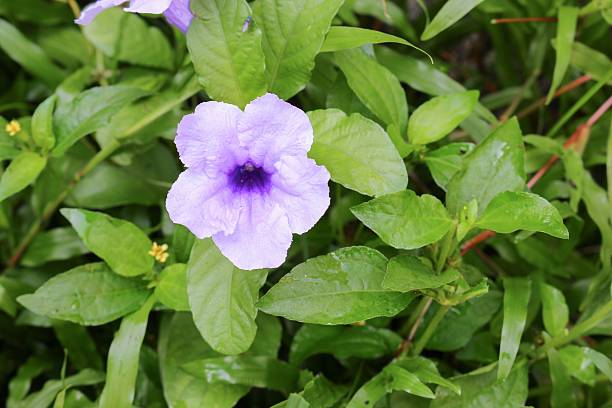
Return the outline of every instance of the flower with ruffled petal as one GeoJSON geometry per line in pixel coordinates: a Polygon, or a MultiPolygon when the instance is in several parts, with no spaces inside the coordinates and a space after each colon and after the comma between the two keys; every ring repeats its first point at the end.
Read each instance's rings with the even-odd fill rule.
{"type": "MultiPolygon", "coordinates": [[[[169,23],[175,26],[182,31],[186,32],[191,22],[193,15],[189,7],[189,0],[130,0],[128,7],[123,9],[128,12],[156,14],[163,14],[169,23]]],[[[83,25],[90,24],[97,15],[106,9],[126,3],[129,0],[99,0],[83,8],[80,17],[74,21],[78,24],[83,25]]]]}
{"type": "Polygon", "coordinates": [[[173,222],[184,225],[200,239],[211,237],[222,253],[238,267],[245,270],[279,267],[284,261],[294,233],[302,234],[312,228],[325,212],[330,203],[328,182],[330,178],[328,171],[306,156],[313,142],[313,130],[307,115],[301,110],[271,94],[267,94],[254,100],[242,111],[236,106],[219,102],[205,102],[198,105],[194,113],[185,116],[180,122],[175,141],[181,160],[187,168],[171,187],[165,204],[173,222]]]}

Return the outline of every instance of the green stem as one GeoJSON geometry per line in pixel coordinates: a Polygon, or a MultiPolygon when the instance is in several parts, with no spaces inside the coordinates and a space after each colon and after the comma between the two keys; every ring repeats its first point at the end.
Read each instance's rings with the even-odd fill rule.
{"type": "Polygon", "coordinates": [[[453,224],[453,226],[447,234],[444,239],[441,245],[440,251],[436,263],[436,274],[440,274],[444,268],[448,257],[453,250],[456,243],[455,239],[456,224],[453,224]]]}
{"type": "Polygon", "coordinates": [[[438,326],[450,308],[450,306],[440,306],[427,326],[423,334],[417,339],[411,352],[412,356],[416,356],[420,355],[426,345],[432,336],[435,332],[438,326]]]}

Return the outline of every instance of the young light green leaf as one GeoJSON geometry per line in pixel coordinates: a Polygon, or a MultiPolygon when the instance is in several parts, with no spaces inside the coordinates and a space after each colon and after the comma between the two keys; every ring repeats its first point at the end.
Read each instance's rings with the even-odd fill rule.
{"type": "Polygon", "coordinates": [[[195,15],[187,35],[187,43],[196,72],[207,93],[212,99],[237,105],[242,108],[252,100],[265,93],[267,87],[265,73],[264,53],[262,49],[262,32],[252,21],[247,30],[243,31],[244,23],[251,13],[248,3],[244,0],[220,0],[206,1],[198,0],[190,3],[191,10],[195,15]]]}
{"type": "MultiPolygon", "coordinates": [[[[292,393],[287,400],[285,407],[290,408],[309,408],[311,405],[307,400],[298,394],[292,393]]],[[[278,407],[274,406],[274,408],[278,407]]]]}
{"type": "Polygon", "coordinates": [[[525,325],[527,316],[527,310],[530,298],[531,288],[531,282],[528,278],[508,277],[504,280],[503,321],[497,376],[499,380],[505,380],[510,373],[516,357],[525,325]]]}
{"type": "Polygon", "coordinates": [[[14,158],[0,178],[0,202],[24,189],[29,185],[35,181],[46,165],[47,159],[33,152],[24,151],[14,158]]]}
{"type": "Polygon", "coordinates": [[[37,107],[32,117],[31,127],[32,137],[35,143],[45,151],[52,149],[55,144],[55,136],[53,130],[53,112],[55,108],[55,104],[57,99],[56,95],[52,95],[37,107]]]}
{"type": "Polygon", "coordinates": [[[522,140],[522,135],[517,119],[513,118],[495,130],[464,159],[463,168],[455,174],[448,186],[447,199],[447,205],[451,214],[456,214],[473,199],[477,200],[479,211],[485,209],[491,200],[498,194],[505,191],[519,191],[523,189],[525,184],[524,151],[522,140]]]}
{"type": "Polygon", "coordinates": [[[437,241],[443,237],[450,229],[453,223],[444,206],[438,199],[433,196],[425,194],[419,197],[411,189],[399,192],[379,197],[351,208],[354,215],[367,226],[379,235],[384,242],[396,248],[407,249],[416,249],[437,241]]]}
{"type": "Polygon", "coordinates": [[[179,263],[168,266],[160,273],[159,282],[155,289],[156,296],[161,303],[170,308],[177,311],[190,311],[187,292],[187,265],[179,263]]]}
{"type": "Polygon", "coordinates": [[[562,218],[557,209],[545,199],[533,193],[507,191],[499,194],[493,198],[481,216],[476,222],[476,226],[502,233],[510,233],[519,230],[542,232],[558,238],[569,239],[569,233],[563,222],[562,218]]]}
{"type": "Polygon", "coordinates": [[[608,379],[610,381],[612,381],[612,361],[605,355],[599,352],[589,348],[585,349],[585,354],[595,365],[608,379]]]}
{"type": "Polygon", "coordinates": [[[140,351],[147,326],[149,314],[156,301],[155,295],[151,295],[139,310],[127,316],[122,320],[121,325],[112,342],[109,351],[107,364],[106,383],[101,395],[99,403],[99,408],[131,408],[135,392],[136,378],[138,370],[140,351]]]}
{"type": "Polygon", "coordinates": [[[404,190],[408,182],[408,178],[405,166],[400,156],[385,131],[376,123],[358,114],[347,116],[340,110],[332,109],[312,111],[308,113],[314,129],[314,142],[309,154],[318,164],[326,167],[330,173],[333,180],[346,187],[366,195],[377,196],[404,190]]]}
{"type": "Polygon", "coordinates": [[[443,138],[447,135],[471,114],[478,100],[479,91],[464,91],[466,92],[452,93],[435,97],[420,106],[415,110],[410,118],[408,125],[408,136],[411,143],[416,144],[425,144],[432,143],[443,138]]]}
{"type": "Polygon", "coordinates": [[[69,227],[51,229],[37,235],[24,254],[21,260],[22,265],[30,267],[42,265],[48,262],[68,259],[80,255],[88,253],[89,249],[85,246],[73,228],[69,227]]]}
{"type": "Polygon", "coordinates": [[[558,350],[559,355],[569,374],[583,383],[593,387],[596,382],[596,366],[588,355],[588,347],[581,347],[574,345],[570,345],[558,350]]]}
{"type": "Polygon", "coordinates": [[[37,289],[35,293],[19,296],[18,301],[32,312],[52,318],[70,321],[82,325],[100,325],[110,322],[135,310],[142,305],[149,293],[145,282],[126,278],[115,274],[103,263],[93,263],[79,266],[64,273],[54,276],[37,289]]]}
{"type": "Polygon", "coordinates": [[[544,283],[540,283],[539,286],[542,305],[542,315],[545,329],[553,337],[558,336],[563,334],[569,321],[569,310],[566,302],[565,297],[561,291],[553,286],[544,283]]]}
{"type": "Polygon", "coordinates": [[[405,357],[400,359],[396,360],[396,364],[416,375],[423,383],[430,384],[436,384],[446,388],[457,395],[461,395],[461,387],[449,380],[448,380],[441,376],[434,362],[428,359],[421,357],[413,357],[407,358],[405,357]]]}
{"type": "Polygon", "coordinates": [[[434,180],[439,187],[446,191],[448,184],[457,171],[462,168],[464,157],[473,150],[474,146],[472,143],[450,143],[435,150],[426,152],[424,160],[434,180]]]}
{"type": "Polygon", "coordinates": [[[264,283],[267,275],[267,270],[246,271],[236,268],[229,260],[225,258],[210,239],[196,241],[193,247],[187,268],[187,288],[190,306],[195,323],[202,336],[214,350],[224,354],[238,354],[247,350],[251,345],[255,337],[257,326],[255,322],[257,311],[255,304],[258,298],[259,290],[264,283]]]}
{"type": "Polygon", "coordinates": [[[430,263],[426,263],[422,258],[410,255],[400,255],[391,259],[388,264],[386,274],[382,284],[387,289],[403,292],[440,287],[457,280],[461,275],[456,269],[449,269],[441,274],[436,274],[433,269],[430,263]]]}
{"type": "Polygon", "coordinates": [[[295,0],[291,1],[273,0],[263,0],[255,3],[254,12],[254,21],[261,26],[263,33],[262,45],[266,61],[266,75],[269,91],[284,99],[289,99],[302,89],[309,80],[311,72],[314,67],[314,60],[321,47],[332,20],[344,0],[295,0]]]}
{"type": "Polygon", "coordinates": [[[52,404],[58,393],[70,387],[93,385],[103,382],[104,378],[104,373],[90,369],[85,369],[73,375],[60,380],[48,380],[39,391],[31,394],[26,398],[19,402],[18,408],[34,408],[47,407],[52,404]]]}
{"type": "Polygon", "coordinates": [[[381,286],[384,277],[387,260],[382,254],[373,249],[365,247],[346,247],[327,255],[312,258],[296,267],[286,275],[262,297],[258,303],[260,310],[273,315],[283,316],[291,320],[319,324],[346,324],[381,316],[393,316],[409,304],[412,299],[411,295],[388,291],[381,286]]]}
{"type": "Polygon", "coordinates": [[[65,208],[59,211],[71,224],[88,248],[106,262],[116,274],[127,276],[135,276],[150,272],[154,263],[154,259],[149,253],[153,244],[145,233],[135,225],[130,222],[114,218],[102,213],[78,209],[65,208]]]}
{"type": "Polygon", "coordinates": [[[393,390],[397,390],[402,391],[425,398],[433,399],[435,394],[424,384],[420,380],[416,375],[410,372],[401,366],[396,364],[390,364],[382,370],[389,375],[391,379],[391,384],[388,386],[393,390]]]}
{"type": "Polygon", "coordinates": [[[383,371],[373,377],[358,389],[346,406],[346,408],[363,408],[371,405],[374,406],[378,400],[391,391],[389,390],[387,385],[390,381],[389,374],[383,371]]]}
{"type": "Polygon", "coordinates": [[[576,399],[573,390],[573,386],[571,378],[556,349],[550,348],[547,352],[549,367],[549,371],[552,383],[551,402],[551,407],[556,408],[567,408],[576,407],[576,399]]]}
{"type": "Polygon", "coordinates": [[[451,26],[467,14],[474,8],[483,2],[485,0],[448,0],[441,8],[422,34],[421,39],[422,41],[426,41],[434,37],[451,26]]]}
{"type": "MultiPolygon", "coordinates": [[[[591,76],[596,80],[602,80],[612,69],[612,62],[606,54],[597,51],[579,42],[574,41],[572,49],[571,64],[591,76]]],[[[612,81],[608,81],[609,85],[612,81]]]]}
{"type": "Polygon", "coordinates": [[[557,32],[555,44],[556,54],[556,59],[552,82],[551,86],[548,93],[546,103],[549,104],[558,88],[562,82],[570,62],[575,33],[579,9],[575,7],[563,6],[559,8],[558,15],[557,32]]]}

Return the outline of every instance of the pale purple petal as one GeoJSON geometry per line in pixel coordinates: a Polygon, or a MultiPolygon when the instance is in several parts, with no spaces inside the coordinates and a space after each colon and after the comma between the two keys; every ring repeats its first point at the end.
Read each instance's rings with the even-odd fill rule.
{"type": "Polygon", "coordinates": [[[120,5],[126,2],[128,0],[99,0],[94,3],[92,3],[85,7],[81,12],[79,18],[75,20],[75,23],[82,25],[86,25],[90,24],[97,15],[103,11],[109,8],[120,5]]]}
{"type": "Polygon", "coordinates": [[[234,197],[231,191],[227,188],[225,179],[221,177],[211,178],[204,173],[193,169],[186,169],[178,178],[171,187],[166,200],[166,207],[169,215],[173,222],[185,226],[200,239],[211,236],[219,232],[230,234],[234,232],[240,212],[241,202],[234,197]]]}
{"type": "Polygon", "coordinates": [[[189,7],[190,0],[173,0],[171,4],[164,13],[164,15],[168,22],[176,27],[183,32],[187,31],[191,22],[193,18],[193,15],[189,7]]]}
{"type": "Polygon", "coordinates": [[[160,14],[167,10],[172,2],[172,0],[131,0],[129,7],[125,8],[124,10],[129,12],[140,13],[160,14]]]}
{"type": "Polygon", "coordinates": [[[285,212],[279,206],[259,195],[251,195],[246,207],[242,211],[235,230],[233,234],[227,235],[221,233],[213,235],[213,239],[224,256],[240,269],[249,270],[265,268],[274,268],[279,266],[284,262],[292,239],[292,235],[285,212]]]}
{"type": "Polygon", "coordinates": [[[313,129],[307,116],[303,111],[280,99],[276,95],[267,94],[256,99],[246,106],[243,116],[238,121],[238,136],[241,145],[248,149],[251,159],[269,170],[282,155],[293,155],[300,154],[305,155],[311,147],[313,140],[313,129]]]}
{"type": "Polygon", "coordinates": [[[270,198],[286,211],[292,232],[300,234],[304,233],[311,229],[324,214],[330,203],[328,182],[331,176],[325,167],[317,165],[314,160],[310,159],[304,156],[285,156],[275,165],[276,171],[272,176],[271,181],[270,198]]]}
{"type": "Polygon", "coordinates": [[[242,113],[240,109],[233,105],[220,102],[203,102],[197,106],[195,112],[184,117],[179,124],[175,141],[181,161],[188,167],[204,169],[211,177],[219,172],[229,172],[241,160],[245,159],[246,151],[240,148],[237,137],[237,120],[242,113]]]}

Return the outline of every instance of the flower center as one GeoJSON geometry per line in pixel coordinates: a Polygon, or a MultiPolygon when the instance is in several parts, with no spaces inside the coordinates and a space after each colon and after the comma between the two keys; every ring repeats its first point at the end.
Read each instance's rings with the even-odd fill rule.
{"type": "Polygon", "coordinates": [[[234,170],[229,173],[229,184],[234,192],[240,192],[244,191],[249,192],[253,191],[264,192],[268,191],[269,187],[270,175],[262,167],[256,167],[252,162],[247,162],[242,165],[237,166],[234,170]]]}

